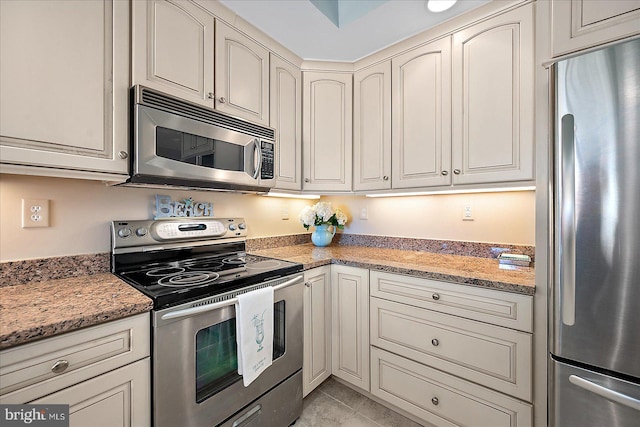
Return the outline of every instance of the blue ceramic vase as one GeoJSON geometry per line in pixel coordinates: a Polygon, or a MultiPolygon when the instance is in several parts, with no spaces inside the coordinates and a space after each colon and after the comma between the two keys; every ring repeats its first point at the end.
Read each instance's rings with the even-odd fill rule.
{"type": "Polygon", "coordinates": [[[327,246],[331,243],[332,239],[336,232],[336,227],[332,226],[332,231],[329,231],[328,227],[331,225],[324,224],[315,227],[315,231],[312,232],[311,237],[313,243],[316,246],[322,247],[327,246]]]}

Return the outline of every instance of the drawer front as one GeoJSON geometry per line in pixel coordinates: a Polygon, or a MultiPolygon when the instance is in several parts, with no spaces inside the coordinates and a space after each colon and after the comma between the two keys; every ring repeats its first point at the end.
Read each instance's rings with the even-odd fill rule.
{"type": "Polygon", "coordinates": [[[532,426],[532,406],[485,388],[451,376],[434,369],[380,349],[371,348],[371,390],[372,394],[437,426],[514,427],[532,426]]]}
{"type": "Polygon", "coordinates": [[[372,296],[471,319],[532,333],[532,308],[533,300],[531,296],[431,280],[427,279],[375,271],[371,271],[370,278],[370,291],[372,296]]]}
{"type": "Polygon", "coordinates": [[[15,400],[18,395],[33,398],[41,396],[146,357],[150,355],[150,317],[148,312],[135,316],[46,339],[5,350],[0,353],[0,402],[9,403],[8,399],[15,400]]]}
{"type": "Polygon", "coordinates": [[[376,298],[371,298],[371,344],[447,372],[527,401],[532,401],[531,368],[532,338],[530,334],[465,319],[376,298]]]}

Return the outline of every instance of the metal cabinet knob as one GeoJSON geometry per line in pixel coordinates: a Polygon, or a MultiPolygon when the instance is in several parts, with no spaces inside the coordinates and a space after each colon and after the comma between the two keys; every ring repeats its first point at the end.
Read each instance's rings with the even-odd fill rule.
{"type": "Polygon", "coordinates": [[[441,175],[446,176],[448,175],[448,171],[444,170],[441,172],[441,175]]]}
{"type": "Polygon", "coordinates": [[[215,99],[215,96],[213,92],[209,92],[207,95],[207,98],[210,99],[215,99]]]}
{"type": "Polygon", "coordinates": [[[307,281],[306,283],[305,281],[305,286],[307,287],[311,287],[312,283],[311,285],[311,282],[307,281]]]}
{"type": "Polygon", "coordinates": [[[121,159],[127,159],[128,157],[128,153],[124,151],[119,151],[118,153],[118,157],[121,159]]]}
{"type": "Polygon", "coordinates": [[[59,360],[52,366],[51,371],[56,374],[64,372],[68,367],[70,363],[66,360],[62,359],[63,360],[59,360]]]}
{"type": "Polygon", "coordinates": [[[309,178],[305,178],[304,181],[304,182],[309,183],[310,181],[310,179],[309,178]]]}
{"type": "Polygon", "coordinates": [[[383,175],[383,180],[386,181],[390,180],[389,179],[389,177],[385,175],[384,177],[383,175]]]}
{"type": "Polygon", "coordinates": [[[433,346],[438,346],[439,344],[439,340],[437,339],[432,339],[431,342],[433,346]]]}
{"type": "Polygon", "coordinates": [[[432,299],[438,301],[440,299],[440,295],[436,293],[435,293],[433,294],[432,295],[432,299]]]}
{"type": "Polygon", "coordinates": [[[219,103],[221,104],[225,104],[226,102],[226,98],[224,97],[220,97],[218,100],[219,103]]]}
{"type": "Polygon", "coordinates": [[[437,397],[433,397],[431,400],[432,404],[434,405],[438,405],[439,403],[439,399],[437,397]]]}
{"type": "Polygon", "coordinates": [[[459,175],[460,175],[461,171],[460,169],[454,169],[453,172],[454,174],[459,175]]]}

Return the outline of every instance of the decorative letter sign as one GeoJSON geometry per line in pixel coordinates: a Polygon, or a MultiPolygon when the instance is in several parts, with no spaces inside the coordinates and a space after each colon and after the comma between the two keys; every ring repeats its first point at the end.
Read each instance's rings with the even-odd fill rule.
{"type": "Polygon", "coordinates": [[[156,214],[155,219],[174,217],[201,217],[205,216],[209,217],[213,217],[213,204],[209,202],[194,202],[192,196],[181,201],[173,201],[170,196],[162,195],[156,195],[156,214]]]}

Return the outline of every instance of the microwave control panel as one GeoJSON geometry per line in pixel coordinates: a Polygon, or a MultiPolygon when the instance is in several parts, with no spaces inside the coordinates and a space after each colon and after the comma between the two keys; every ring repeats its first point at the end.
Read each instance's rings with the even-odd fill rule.
{"type": "Polygon", "coordinates": [[[265,141],[261,141],[262,161],[260,179],[274,179],[274,144],[270,142],[265,141]]]}

